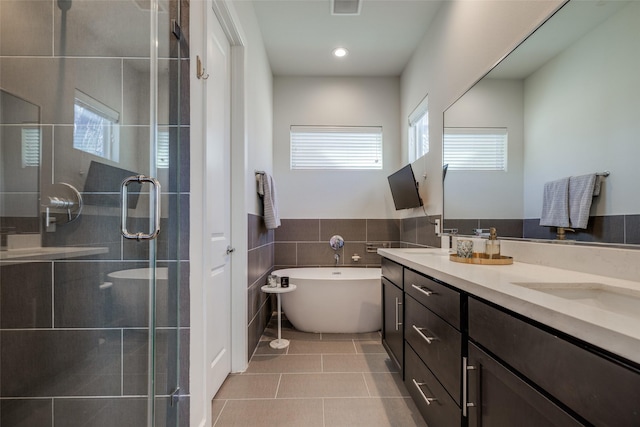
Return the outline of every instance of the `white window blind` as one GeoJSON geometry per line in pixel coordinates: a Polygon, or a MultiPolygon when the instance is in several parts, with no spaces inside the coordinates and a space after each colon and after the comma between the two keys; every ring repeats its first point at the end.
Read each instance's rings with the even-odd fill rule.
{"type": "Polygon", "coordinates": [[[350,170],[373,169],[382,169],[382,127],[341,127],[315,126],[290,126],[290,147],[291,169],[341,169],[350,170]]]}
{"type": "Polygon", "coordinates": [[[169,168],[169,130],[159,130],[157,134],[157,168],[169,168]]]}
{"type": "Polygon", "coordinates": [[[443,142],[443,163],[449,165],[448,170],[507,171],[507,128],[445,128],[443,142]]]}
{"type": "Polygon", "coordinates": [[[26,127],[21,129],[22,157],[22,168],[36,166],[36,167],[40,165],[40,132],[39,128],[33,127],[26,127]]]}

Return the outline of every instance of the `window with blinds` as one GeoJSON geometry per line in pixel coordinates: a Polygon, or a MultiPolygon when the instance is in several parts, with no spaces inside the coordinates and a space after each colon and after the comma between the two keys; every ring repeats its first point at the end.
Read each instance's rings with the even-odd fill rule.
{"type": "Polygon", "coordinates": [[[309,169],[332,169],[353,170],[382,169],[383,164],[382,153],[382,127],[343,127],[313,126],[290,126],[290,166],[292,170],[309,169]]]}
{"type": "Polygon", "coordinates": [[[409,115],[408,140],[408,159],[411,163],[429,152],[429,129],[428,106],[428,95],[420,103],[413,112],[409,115]]]}
{"type": "Polygon", "coordinates": [[[506,128],[445,128],[443,140],[443,163],[449,165],[448,170],[507,171],[507,150],[508,134],[506,128]]]}
{"type": "Polygon", "coordinates": [[[29,167],[36,167],[40,165],[40,129],[36,127],[26,127],[21,129],[21,140],[22,168],[29,167]]]}

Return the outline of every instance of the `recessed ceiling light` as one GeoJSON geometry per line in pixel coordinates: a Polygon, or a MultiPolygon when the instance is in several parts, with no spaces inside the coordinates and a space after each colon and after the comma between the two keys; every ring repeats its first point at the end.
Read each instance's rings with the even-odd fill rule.
{"type": "Polygon", "coordinates": [[[336,57],[340,58],[344,57],[348,55],[348,50],[344,48],[340,47],[333,50],[333,55],[336,57]]]}

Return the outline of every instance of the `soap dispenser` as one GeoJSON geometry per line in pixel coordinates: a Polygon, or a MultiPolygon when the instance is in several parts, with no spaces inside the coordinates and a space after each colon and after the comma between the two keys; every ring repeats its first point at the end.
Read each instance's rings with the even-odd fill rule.
{"type": "Polygon", "coordinates": [[[495,259],[500,258],[500,242],[497,238],[497,233],[495,228],[491,226],[490,231],[489,239],[485,245],[485,254],[487,258],[491,259],[495,259]]]}

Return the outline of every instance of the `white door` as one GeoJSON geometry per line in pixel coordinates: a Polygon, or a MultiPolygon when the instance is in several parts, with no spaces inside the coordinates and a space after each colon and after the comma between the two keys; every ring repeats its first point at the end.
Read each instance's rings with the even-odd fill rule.
{"type": "Polygon", "coordinates": [[[227,250],[230,246],[230,74],[230,49],[228,41],[211,7],[211,3],[207,1],[206,38],[206,56],[203,63],[208,77],[205,81],[206,93],[204,119],[206,164],[204,188],[204,203],[205,217],[203,223],[205,228],[204,251],[204,273],[206,306],[205,310],[206,328],[205,332],[207,372],[206,395],[208,402],[212,399],[231,369],[231,324],[230,263],[231,253],[227,250]]]}

